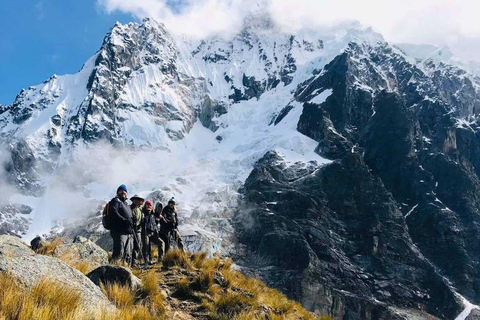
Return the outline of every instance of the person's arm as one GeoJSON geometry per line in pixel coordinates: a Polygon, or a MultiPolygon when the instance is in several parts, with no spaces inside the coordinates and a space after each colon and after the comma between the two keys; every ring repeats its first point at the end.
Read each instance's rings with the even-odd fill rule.
{"type": "Polygon", "coordinates": [[[166,216],[168,207],[166,207],[162,210],[162,214],[160,216],[160,222],[161,224],[165,224],[168,223],[167,219],[164,217],[166,216]]]}
{"type": "Polygon", "coordinates": [[[120,214],[120,208],[122,204],[119,200],[115,199],[116,200],[111,201],[110,208],[110,214],[112,215],[113,221],[115,221],[119,222],[125,226],[129,227],[131,226],[131,222],[120,214]]]}
{"type": "Polygon", "coordinates": [[[175,209],[175,229],[179,228],[178,227],[178,215],[175,209]]]}

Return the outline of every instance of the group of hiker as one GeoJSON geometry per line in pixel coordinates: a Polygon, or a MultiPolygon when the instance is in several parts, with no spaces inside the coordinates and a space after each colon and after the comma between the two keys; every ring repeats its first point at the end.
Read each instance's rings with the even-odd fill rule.
{"type": "Polygon", "coordinates": [[[116,196],[105,206],[103,213],[103,224],[106,229],[110,230],[110,234],[113,240],[113,247],[112,260],[117,261],[122,260],[126,263],[132,265],[136,264],[140,259],[146,264],[155,264],[152,260],[152,246],[157,246],[158,250],[158,258],[157,262],[161,262],[164,254],[169,250],[172,245],[172,241],[176,244],[179,249],[183,251],[184,247],[178,228],[178,217],[175,199],[172,197],[164,208],[159,201],[155,206],[151,200],[146,200],[138,195],[133,195],[130,199],[132,203],[128,204],[127,187],[123,184],[117,188],[116,196]]]}

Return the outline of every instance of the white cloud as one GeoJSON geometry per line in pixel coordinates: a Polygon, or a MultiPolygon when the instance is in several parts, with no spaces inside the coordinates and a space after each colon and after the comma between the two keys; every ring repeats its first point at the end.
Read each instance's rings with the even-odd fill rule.
{"type": "Polygon", "coordinates": [[[197,36],[204,36],[213,33],[235,31],[249,12],[263,10],[270,13],[272,18],[281,26],[288,29],[298,29],[306,26],[311,27],[339,22],[345,20],[357,20],[366,25],[372,26],[376,30],[383,34],[386,39],[395,42],[426,43],[450,46],[458,56],[468,59],[480,60],[480,24],[477,17],[480,7],[480,3],[476,0],[401,0],[299,0],[295,1],[287,0],[187,0],[183,1],[151,0],[98,0],[99,4],[105,8],[107,12],[120,11],[133,14],[136,18],[152,17],[165,23],[171,30],[197,36]]]}

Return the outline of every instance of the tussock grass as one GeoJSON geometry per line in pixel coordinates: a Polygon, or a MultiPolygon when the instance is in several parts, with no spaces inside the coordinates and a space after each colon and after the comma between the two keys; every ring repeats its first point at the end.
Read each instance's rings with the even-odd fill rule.
{"type": "Polygon", "coordinates": [[[7,273],[0,273],[0,303],[0,318],[7,319],[23,320],[36,319],[40,320],[61,319],[71,320],[76,319],[88,319],[92,315],[86,315],[82,309],[82,300],[78,293],[50,279],[46,278],[42,280],[29,290],[25,289],[18,283],[14,277],[7,273]]]}
{"type": "MultiPolygon", "coordinates": [[[[210,258],[204,253],[185,253],[178,250],[171,250],[165,255],[163,269],[152,268],[147,271],[135,268],[132,270],[142,281],[141,289],[134,291],[127,285],[123,286],[117,283],[104,285],[100,288],[118,310],[113,312],[102,311],[101,320],[135,320],[168,319],[166,305],[171,303],[171,299],[179,299],[191,306],[196,304],[210,320],[244,320],[248,319],[269,320],[326,320],[330,317],[316,317],[304,309],[299,303],[289,300],[285,295],[274,289],[269,288],[260,280],[245,277],[241,272],[234,270],[230,259],[210,258]],[[167,301],[160,286],[166,287],[164,292],[175,292],[167,301]],[[163,281],[164,276],[168,281],[163,281]]],[[[42,280],[30,290],[23,289],[9,273],[0,273],[0,320],[54,319],[79,320],[99,318],[85,314],[80,296],[68,288],[60,285],[49,279],[42,280]]],[[[67,257],[61,257],[67,263],[85,273],[89,271],[89,264],[76,264],[67,257]]],[[[62,242],[53,240],[51,245],[44,249],[45,253],[52,254],[62,242]]]]}
{"type": "Polygon", "coordinates": [[[111,302],[112,302],[120,309],[127,309],[133,307],[136,299],[134,290],[133,292],[128,285],[122,285],[118,283],[108,283],[110,284],[100,285],[103,292],[111,302]]]}
{"type": "Polygon", "coordinates": [[[170,250],[164,255],[162,263],[164,269],[166,270],[170,269],[174,267],[180,267],[188,270],[192,270],[194,267],[191,259],[191,255],[189,253],[183,252],[179,250],[170,250]]]}
{"type": "Polygon", "coordinates": [[[85,275],[94,270],[95,268],[95,266],[90,263],[86,262],[70,262],[72,263],[65,262],[68,264],[72,267],[78,270],[85,275]]]}
{"type": "Polygon", "coordinates": [[[132,309],[123,309],[118,311],[118,312],[105,315],[102,316],[102,320],[155,320],[164,319],[158,317],[151,313],[149,309],[146,306],[140,305],[132,309]]]}
{"type": "Polygon", "coordinates": [[[64,253],[57,257],[68,265],[86,275],[87,274],[95,269],[96,266],[91,262],[87,261],[80,261],[73,253],[69,252],[64,253]]]}
{"type": "Polygon", "coordinates": [[[142,278],[142,296],[144,300],[144,304],[150,311],[152,313],[156,315],[165,315],[165,304],[164,297],[160,290],[159,283],[161,279],[158,273],[153,270],[149,270],[142,278]]]}
{"type": "Polygon", "coordinates": [[[194,295],[194,290],[192,290],[190,281],[188,277],[187,276],[183,276],[178,282],[176,286],[176,292],[175,290],[176,295],[180,296],[181,297],[193,297],[194,295]]]}
{"type": "Polygon", "coordinates": [[[59,238],[55,238],[52,240],[45,243],[42,247],[37,250],[36,249],[36,253],[44,255],[49,255],[54,256],[57,251],[59,247],[65,243],[66,239],[61,237],[59,238]]]}
{"type": "Polygon", "coordinates": [[[196,277],[192,283],[192,287],[197,291],[206,292],[210,290],[214,283],[214,277],[213,272],[212,270],[208,270],[202,269],[196,277]]]}
{"type": "Polygon", "coordinates": [[[120,311],[113,314],[102,317],[107,320],[115,319],[126,320],[132,319],[137,320],[164,319],[165,315],[164,297],[161,292],[159,287],[160,277],[153,269],[142,275],[142,288],[138,291],[134,291],[127,285],[121,285],[117,283],[103,285],[102,290],[111,302],[112,301],[120,311]]]}
{"type": "Polygon", "coordinates": [[[191,254],[171,249],[164,258],[164,269],[168,270],[175,267],[179,267],[187,270],[189,276],[185,275],[180,278],[176,285],[175,292],[178,296],[195,300],[201,297],[203,307],[211,319],[216,320],[266,319],[270,320],[277,319],[293,319],[312,320],[316,319],[327,320],[328,317],[318,318],[306,310],[297,302],[288,299],[284,294],[267,286],[260,280],[246,277],[240,272],[232,268],[233,263],[231,259],[222,259],[218,257],[208,258],[205,253],[197,253],[191,254]]]}
{"type": "Polygon", "coordinates": [[[223,295],[219,295],[215,297],[213,302],[204,301],[204,307],[206,307],[209,312],[209,316],[213,319],[218,320],[224,320],[231,319],[237,316],[243,312],[252,310],[255,304],[255,300],[251,297],[246,296],[240,293],[230,292],[223,295]]]}

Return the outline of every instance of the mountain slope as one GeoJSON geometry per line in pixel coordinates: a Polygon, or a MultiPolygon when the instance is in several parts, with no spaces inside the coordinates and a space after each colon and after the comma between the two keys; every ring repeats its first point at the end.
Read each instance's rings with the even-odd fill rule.
{"type": "Polygon", "coordinates": [[[12,105],[0,107],[0,139],[7,147],[9,156],[4,165],[9,182],[21,192],[10,197],[11,204],[21,203],[32,207],[33,222],[26,237],[55,228],[57,232],[100,235],[98,210],[120,183],[127,183],[131,191],[162,202],[174,195],[179,201],[181,229],[189,249],[232,254],[237,262],[313,310],[318,309],[343,319],[383,319],[412,317],[450,319],[461,313],[464,304],[458,293],[478,304],[479,183],[480,161],[478,140],[479,78],[445,55],[428,55],[403,45],[392,46],[376,33],[353,23],[322,30],[303,30],[295,34],[284,34],[266,17],[252,17],[240,33],[229,39],[216,37],[200,40],[172,36],[164,26],[148,18],[141,24],[114,25],[98,52],[75,75],[53,76],[43,84],[22,91],[12,105]],[[83,217],[94,214],[82,228],[73,218],[83,217]],[[75,221],[65,225],[65,218],[75,221]]]}

